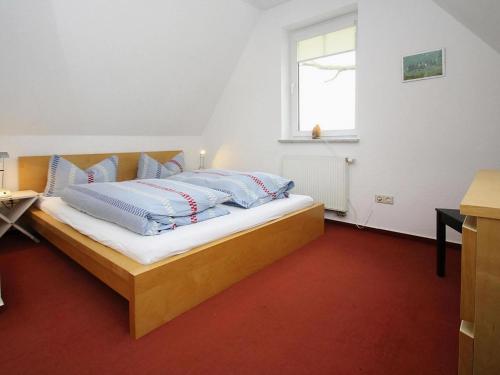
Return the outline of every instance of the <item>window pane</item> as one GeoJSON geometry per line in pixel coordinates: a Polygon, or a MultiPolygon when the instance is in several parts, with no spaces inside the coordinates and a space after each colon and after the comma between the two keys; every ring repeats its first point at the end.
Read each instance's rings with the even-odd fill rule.
{"type": "Polygon", "coordinates": [[[319,58],[298,63],[299,83],[299,131],[311,131],[315,124],[319,124],[322,130],[342,130],[355,129],[355,50],[344,53],[319,58]]]}

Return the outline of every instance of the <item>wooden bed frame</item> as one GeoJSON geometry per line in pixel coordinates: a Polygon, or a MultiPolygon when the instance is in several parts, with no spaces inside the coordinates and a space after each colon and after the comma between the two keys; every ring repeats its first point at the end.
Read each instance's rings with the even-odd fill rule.
{"type": "MultiPolygon", "coordinates": [[[[322,204],[314,205],[261,225],[220,239],[150,265],[143,265],[120,253],[93,240],[38,209],[34,208],[30,211],[29,217],[32,227],[54,245],[94,275],[129,301],[130,335],[137,339],[242,279],[318,237],[324,232],[324,208],[322,204]]],[[[43,191],[46,183],[50,156],[19,157],[19,187],[23,190],[43,191]]],[[[127,180],[135,178],[139,153],[117,153],[113,154],[63,155],[66,159],[84,169],[111,155],[119,155],[118,180],[127,180]]],[[[180,151],[147,152],[152,157],[164,163],[180,151]]]]}

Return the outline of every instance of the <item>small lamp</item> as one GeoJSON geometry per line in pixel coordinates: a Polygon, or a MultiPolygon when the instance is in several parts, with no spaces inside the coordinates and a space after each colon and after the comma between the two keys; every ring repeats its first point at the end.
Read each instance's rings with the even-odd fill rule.
{"type": "Polygon", "coordinates": [[[0,152],[0,158],[2,161],[1,170],[0,168],[1,176],[1,183],[0,194],[0,198],[10,197],[12,195],[10,191],[5,189],[4,183],[5,165],[5,158],[9,158],[9,154],[6,152],[0,152]]]}
{"type": "Polygon", "coordinates": [[[204,169],[205,167],[205,158],[206,152],[203,148],[201,151],[200,149],[200,156],[199,169],[204,169]]]}

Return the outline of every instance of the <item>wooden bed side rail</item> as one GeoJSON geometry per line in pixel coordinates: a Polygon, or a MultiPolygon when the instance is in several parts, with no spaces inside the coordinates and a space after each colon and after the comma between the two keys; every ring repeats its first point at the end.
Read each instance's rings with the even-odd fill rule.
{"type": "Polygon", "coordinates": [[[29,211],[28,219],[32,227],[47,240],[106,284],[128,300],[131,299],[133,291],[133,277],[132,273],[139,264],[119,253],[103,245],[80,233],[71,227],[57,220],[39,209],[34,208],[29,211]]]}
{"type": "Polygon", "coordinates": [[[301,247],[324,233],[324,207],[321,203],[314,206],[298,211],[281,218],[197,248],[189,252],[169,259],[149,270],[135,276],[133,297],[129,305],[131,335],[137,339],[246,277],[301,247]]]}
{"type": "Polygon", "coordinates": [[[261,225],[220,239],[178,255],[150,265],[142,265],[122,254],[95,241],[38,209],[34,208],[30,211],[29,219],[34,229],[63,252],[129,301],[129,312],[130,332],[132,337],[139,338],[172,319],[267,265],[299,248],[324,233],[324,205],[316,204],[310,207],[300,210],[261,225]]]}

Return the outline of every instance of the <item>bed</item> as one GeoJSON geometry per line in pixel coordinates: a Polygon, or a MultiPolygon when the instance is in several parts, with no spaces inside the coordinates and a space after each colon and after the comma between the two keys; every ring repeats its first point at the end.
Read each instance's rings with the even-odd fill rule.
{"type": "MultiPolygon", "coordinates": [[[[310,205],[266,222],[195,247],[188,251],[150,264],[143,264],[94,240],[39,208],[33,208],[29,214],[30,223],[37,232],[95,276],[129,301],[129,323],[131,336],[137,339],[249,275],[306,244],[322,234],[324,230],[323,204],[312,203],[310,205]]],[[[43,191],[47,178],[49,156],[19,157],[19,189],[43,191]]],[[[140,153],[114,153],[120,157],[118,181],[135,179],[140,153]]],[[[89,154],[85,155],[62,155],[68,160],[82,168],[88,167],[113,154],[89,154]]],[[[181,151],[147,152],[152,157],[162,162],[169,160],[181,151]]]]}

